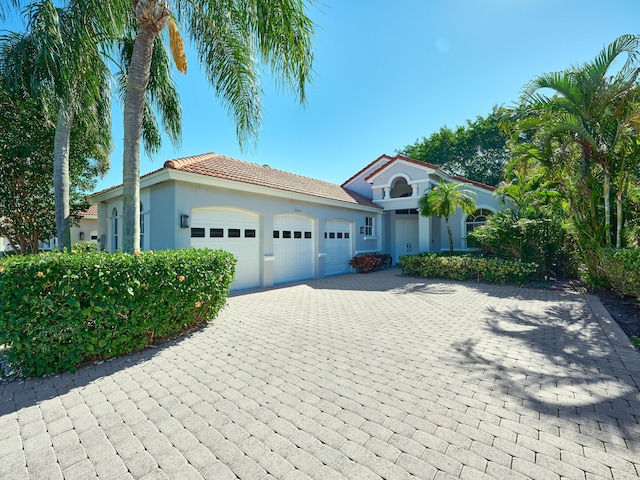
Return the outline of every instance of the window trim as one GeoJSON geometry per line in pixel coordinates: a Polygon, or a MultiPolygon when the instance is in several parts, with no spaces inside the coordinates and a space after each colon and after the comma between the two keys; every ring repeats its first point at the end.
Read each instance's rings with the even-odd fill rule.
{"type": "Polygon", "coordinates": [[[366,216],[365,218],[365,222],[364,229],[365,227],[364,236],[366,237],[374,238],[375,226],[375,218],[372,216],[366,216]]]}

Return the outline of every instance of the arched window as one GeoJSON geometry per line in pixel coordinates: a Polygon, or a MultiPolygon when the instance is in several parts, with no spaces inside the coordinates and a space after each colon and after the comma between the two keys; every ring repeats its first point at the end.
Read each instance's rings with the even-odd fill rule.
{"type": "Polygon", "coordinates": [[[400,177],[395,180],[391,189],[390,196],[392,198],[396,198],[407,197],[411,196],[412,192],[412,187],[408,184],[406,178],[400,177]]]}
{"type": "Polygon", "coordinates": [[[112,211],[112,251],[116,252],[119,248],[118,239],[118,215],[117,210],[115,207],[112,211]]]}
{"type": "Polygon", "coordinates": [[[477,248],[478,244],[473,239],[469,237],[469,233],[485,223],[489,217],[493,212],[487,209],[479,209],[467,216],[466,221],[467,248],[477,248]]]}

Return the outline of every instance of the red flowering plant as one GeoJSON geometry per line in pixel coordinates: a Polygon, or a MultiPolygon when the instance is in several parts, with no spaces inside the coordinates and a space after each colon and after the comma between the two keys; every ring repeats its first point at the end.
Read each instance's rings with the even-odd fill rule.
{"type": "Polygon", "coordinates": [[[391,257],[387,254],[372,253],[354,257],[350,260],[349,265],[364,273],[378,270],[390,266],[391,257]]]}

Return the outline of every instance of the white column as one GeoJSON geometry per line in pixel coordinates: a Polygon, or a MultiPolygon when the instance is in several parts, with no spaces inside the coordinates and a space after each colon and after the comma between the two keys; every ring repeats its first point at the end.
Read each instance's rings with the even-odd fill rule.
{"type": "Polygon", "coordinates": [[[390,197],[391,188],[389,187],[384,187],[384,199],[389,199],[390,197]]]}
{"type": "Polygon", "coordinates": [[[411,183],[412,191],[412,197],[414,197],[418,196],[418,185],[417,183],[413,183],[412,185],[411,183]]]}
{"type": "Polygon", "coordinates": [[[418,218],[419,220],[418,224],[419,230],[419,252],[432,252],[432,238],[431,223],[432,217],[426,217],[420,214],[418,218]]]}

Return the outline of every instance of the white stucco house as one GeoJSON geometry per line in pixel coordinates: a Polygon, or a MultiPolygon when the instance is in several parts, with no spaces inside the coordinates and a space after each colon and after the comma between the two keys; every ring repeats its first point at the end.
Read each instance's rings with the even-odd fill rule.
{"type": "MultiPolygon", "coordinates": [[[[382,155],[341,185],[334,184],[215,154],[207,154],[167,161],[162,168],[141,177],[141,248],[153,250],[192,247],[222,248],[234,254],[238,260],[234,291],[351,272],[348,261],[355,255],[374,252],[391,254],[395,263],[400,255],[448,248],[447,233],[442,219],[435,217],[426,218],[417,214],[418,199],[441,181],[462,182],[477,195],[478,210],[470,216],[459,213],[450,219],[456,250],[469,248],[466,235],[490,214],[504,208],[494,196],[492,187],[444,174],[437,166],[403,157],[382,155]]],[[[122,185],[93,194],[90,201],[98,207],[98,239],[103,250],[114,251],[121,247],[122,185]]]]}
{"type": "Polygon", "coordinates": [[[78,224],[70,228],[71,242],[73,244],[81,242],[86,242],[88,241],[97,242],[98,238],[97,226],[98,222],[98,210],[97,205],[91,205],[89,208],[81,213],[81,217],[78,224]]]}

